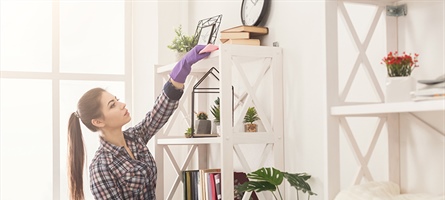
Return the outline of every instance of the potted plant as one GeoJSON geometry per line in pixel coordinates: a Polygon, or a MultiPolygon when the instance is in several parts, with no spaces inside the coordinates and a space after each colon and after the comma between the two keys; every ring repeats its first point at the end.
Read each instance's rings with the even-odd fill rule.
{"type": "Polygon", "coordinates": [[[203,112],[199,112],[197,115],[197,119],[198,118],[195,122],[196,126],[196,134],[210,134],[211,132],[211,122],[212,121],[208,120],[208,116],[207,113],[203,112]]]}
{"type": "Polygon", "coordinates": [[[192,131],[193,133],[192,128],[187,128],[185,133],[185,137],[187,138],[191,138],[192,136],[192,131]]]}
{"type": "Polygon", "coordinates": [[[180,59],[189,51],[195,46],[197,42],[195,41],[193,36],[189,36],[185,35],[184,34],[182,31],[182,26],[180,25],[179,27],[175,29],[175,33],[176,35],[171,44],[167,46],[169,49],[173,50],[177,53],[177,57],[178,61],[180,59]]]}
{"type": "Polygon", "coordinates": [[[220,119],[220,99],[218,96],[217,99],[213,102],[216,104],[211,107],[211,112],[215,119],[214,120],[214,127],[216,128],[216,132],[219,133],[220,119]]]}
{"type": "Polygon", "coordinates": [[[245,128],[245,132],[257,132],[257,124],[253,123],[256,121],[261,119],[259,118],[256,110],[255,107],[249,107],[244,118],[245,128]]]}
{"type": "Polygon", "coordinates": [[[384,63],[386,66],[388,76],[386,82],[386,89],[385,102],[390,102],[411,101],[411,92],[416,90],[416,80],[410,76],[413,70],[417,67],[418,58],[418,54],[411,55],[404,52],[400,56],[397,51],[388,53],[387,56],[382,59],[382,64],[384,63]]]}
{"type": "Polygon", "coordinates": [[[255,192],[270,191],[276,200],[278,200],[277,193],[281,200],[283,199],[281,192],[279,188],[285,178],[289,183],[289,184],[297,190],[297,199],[299,199],[299,192],[308,193],[308,200],[311,195],[318,195],[312,191],[310,185],[306,182],[311,176],[306,173],[293,173],[283,172],[277,169],[272,167],[268,168],[263,167],[253,172],[246,174],[250,181],[246,182],[239,186],[234,189],[241,193],[246,191],[250,192],[255,191],[255,192]]]}

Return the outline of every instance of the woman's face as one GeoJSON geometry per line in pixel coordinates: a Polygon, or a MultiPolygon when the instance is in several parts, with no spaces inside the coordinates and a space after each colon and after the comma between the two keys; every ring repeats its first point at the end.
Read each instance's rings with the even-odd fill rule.
{"type": "Polygon", "coordinates": [[[120,128],[131,120],[131,118],[130,114],[126,108],[126,104],[122,102],[119,102],[119,99],[118,99],[113,95],[107,92],[103,92],[101,99],[103,118],[104,127],[102,128],[110,129],[117,128],[121,129],[120,128]]]}

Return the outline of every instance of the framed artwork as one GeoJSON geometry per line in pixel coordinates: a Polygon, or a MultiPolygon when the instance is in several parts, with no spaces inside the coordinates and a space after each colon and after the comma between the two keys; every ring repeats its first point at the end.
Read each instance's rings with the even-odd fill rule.
{"type": "Polygon", "coordinates": [[[209,44],[214,44],[217,37],[218,32],[222,17],[222,15],[218,15],[209,18],[203,19],[199,21],[196,29],[194,37],[194,41],[196,44],[200,44],[204,45],[209,44]]]}
{"type": "Polygon", "coordinates": [[[197,42],[196,44],[200,45],[204,45],[212,43],[213,45],[212,39],[212,35],[215,24],[211,24],[213,25],[206,26],[201,28],[198,36],[197,37],[197,42]]]}

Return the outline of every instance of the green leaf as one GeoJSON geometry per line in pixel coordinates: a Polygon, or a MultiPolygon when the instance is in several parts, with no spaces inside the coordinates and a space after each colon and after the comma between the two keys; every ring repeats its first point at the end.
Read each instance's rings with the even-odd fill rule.
{"type": "Polygon", "coordinates": [[[276,190],[276,186],[268,182],[264,181],[257,182],[255,181],[249,181],[242,184],[237,187],[236,188],[237,191],[242,192],[248,191],[249,192],[253,191],[257,192],[268,191],[274,191],[276,190]]]}
{"type": "Polygon", "coordinates": [[[261,168],[256,171],[247,174],[248,178],[251,179],[259,181],[265,181],[277,186],[281,184],[283,180],[283,173],[279,170],[272,167],[268,168],[263,168],[265,167],[261,168]]]}
{"type": "Polygon", "coordinates": [[[304,192],[304,193],[308,192],[309,195],[317,195],[316,193],[312,192],[310,185],[306,182],[311,176],[305,173],[298,173],[294,174],[285,172],[283,173],[284,177],[285,178],[286,178],[292,187],[294,187],[297,191],[300,190],[304,192]]]}

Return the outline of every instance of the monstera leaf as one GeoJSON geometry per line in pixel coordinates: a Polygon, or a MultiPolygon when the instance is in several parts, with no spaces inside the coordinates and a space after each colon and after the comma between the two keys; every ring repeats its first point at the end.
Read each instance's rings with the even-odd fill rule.
{"type": "Polygon", "coordinates": [[[308,197],[309,200],[310,195],[316,195],[316,193],[312,192],[310,185],[306,182],[311,176],[305,173],[297,173],[293,174],[293,173],[282,172],[279,170],[271,167],[269,168],[261,168],[256,171],[247,174],[249,181],[244,183],[236,188],[239,192],[243,192],[247,191],[250,192],[254,191],[255,192],[270,191],[276,200],[278,199],[274,192],[278,190],[279,198],[283,199],[280,191],[278,186],[282,184],[284,178],[289,182],[292,187],[296,188],[297,192],[301,190],[302,191],[309,194],[308,197]]]}
{"type": "Polygon", "coordinates": [[[264,168],[258,169],[258,170],[251,173],[247,174],[247,176],[251,181],[246,182],[238,187],[237,188],[238,191],[242,192],[247,191],[251,192],[252,191],[258,192],[267,191],[271,191],[274,196],[276,195],[273,192],[277,190],[277,188],[282,182],[284,178],[284,176],[282,172],[272,167],[270,168],[264,168]]]}
{"type": "Polygon", "coordinates": [[[283,173],[284,177],[285,178],[286,178],[292,187],[296,188],[297,191],[301,190],[304,193],[308,192],[311,195],[316,195],[316,193],[312,192],[311,189],[310,185],[306,182],[311,176],[306,173],[296,173],[294,174],[285,172],[283,173]]]}

